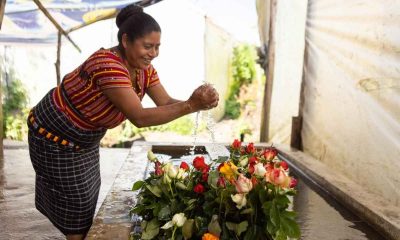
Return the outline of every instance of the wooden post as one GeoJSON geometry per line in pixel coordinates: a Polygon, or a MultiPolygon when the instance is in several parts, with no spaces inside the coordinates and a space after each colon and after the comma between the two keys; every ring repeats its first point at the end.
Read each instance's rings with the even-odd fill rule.
{"type": "Polygon", "coordinates": [[[277,0],[271,0],[270,22],[269,34],[268,53],[267,73],[267,77],[265,85],[263,105],[262,112],[261,121],[260,138],[260,142],[269,142],[269,131],[270,113],[271,107],[272,91],[274,75],[275,46],[275,36],[276,20],[277,4],[277,0]]]}
{"type": "Polygon", "coordinates": [[[62,36],[60,31],[58,31],[58,35],[57,52],[57,59],[55,64],[57,80],[57,86],[59,85],[61,81],[60,70],[60,62],[61,46],[61,38],[62,36]]]}
{"type": "Polygon", "coordinates": [[[1,29],[3,17],[5,12],[5,8],[6,0],[0,0],[0,29],[1,29]]]}
{"type": "MultiPolygon", "coordinates": [[[[3,67],[0,67],[0,100],[2,104],[1,103],[0,112],[0,162],[4,161],[3,160],[4,155],[3,148],[3,140],[4,136],[3,127],[3,99],[2,94],[3,96],[2,90],[3,92],[2,85],[4,64],[3,67]]],[[[3,65],[3,61],[1,61],[2,63],[3,65]]],[[[2,169],[1,167],[0,170],[2,169]]]]}

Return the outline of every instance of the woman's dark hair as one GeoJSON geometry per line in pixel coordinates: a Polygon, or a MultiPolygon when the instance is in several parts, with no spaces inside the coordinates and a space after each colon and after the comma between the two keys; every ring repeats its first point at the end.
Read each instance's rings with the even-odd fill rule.
{"type": "Polygon", "coordinates": [[[130,4],[122,9],[118,14],[116,18],[116,24],[119,29],[118,34],[119,48],[122,49],[122,34],[126,33],[129,41],[134,41],[134,40],[154,31],[161,32],[161,28],[155,19],[151,16],[143,12],[143,8],[134,4],[130,4]]]}

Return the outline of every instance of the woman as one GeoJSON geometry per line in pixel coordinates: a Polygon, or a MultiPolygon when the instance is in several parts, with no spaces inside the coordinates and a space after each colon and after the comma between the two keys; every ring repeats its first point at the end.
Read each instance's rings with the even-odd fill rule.
{"type": "Polygon", "coordinates": [[[107,130],[116,126],[126,119],[138,127],[143,127],[163,124],[187,114],[216,107],[218,103],[218,93],[209,85],[203,85],[196,89],[187,101],[181,101],[171,98],[161,84],[151,62],[159,53],[161,29],[156,21],[139,7],[130,5],[121,10],[116,19],[116,23],[119,28],[118,37],[119,45],[109,49],[99,49],[75,70],[65,76],[61,84],[46,95],[31,111],[28,119],[29,131],[29,147],[31,160],[36,173],[36,191],[35,200],[36,208],[42,213],[69,239],[83,239],[91,226],[96,206],[100,185],[99,158],[99,142],[107,130]],[[153,108],[143,108],[140,102],[146,92],[158,106],[153,108]]]}

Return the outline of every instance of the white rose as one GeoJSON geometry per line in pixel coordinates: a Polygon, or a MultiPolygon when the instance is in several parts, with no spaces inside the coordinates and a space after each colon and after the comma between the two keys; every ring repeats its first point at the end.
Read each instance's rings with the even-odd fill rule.
{"type": "Polygon", "coordinates": [[[162,180],[164,184],[168,184],[171,183],[172,180],[171,179],[168,175],[169,174],[165,174],[164,173],[163,178],[162,180]]]}
{"type": "Polygon", "coordinates": [[[187,219],[184,214],[185,213],[178,213],[173,216],[172,220],[164,224],[161,228],[164,229],[168,229],[174,226],[181,227],[183,226],[187,219]]]}
{"type": "Polygon", "coordinates": [[[264,177],[266,173],[266,170],[262,163],[257,163],[254,167],[255,171],[254,172],[255,175],[259,177],[264,177]]]}
{"type": "Polygon", "coordinates": [[[178,167],[175,166],[174,167],[170,161],[169,163],[165,164],[162,169],[169,177],[173,179],[177,177],[178,173],[178,167]]]}
{"type": "Polygon", "coordinates": [[[158,160],[157,158],[151,150],[150,149],[147,153],[147,157],[149,161],[154,162],[158,160]]]}
{"type": "Polygon", "coordinates": [[[176,177],[179,181],[180,180],[185,178],[185,175],[186,171],[184,169],[180,168],[179,167],[178,172],[176,177]]]}
{"type": "Polygon", "coordinates": [[[243,167],[247,166],[248,162],[248,158],[247,157],[243,157],[243,158],[239,160],[239,164],[238,165],[243,167]]]}
{"type": "Polygon", "coordinates": [[[243,194],[237,193],[239,194],[231,195],[231,197],[232,201],[236,203],[236,207],[239,209],[240,209],[244,206],[245,206],[247,202],[246,195],[247,194],[243,194]]]}
{"type": "Polygon", "coordinates": [[[184,214],[185,213],[177,213],[179,214],[175,214],[172,219],[172,223],[178,227],[182,227],[187,219],[184,214]]]}

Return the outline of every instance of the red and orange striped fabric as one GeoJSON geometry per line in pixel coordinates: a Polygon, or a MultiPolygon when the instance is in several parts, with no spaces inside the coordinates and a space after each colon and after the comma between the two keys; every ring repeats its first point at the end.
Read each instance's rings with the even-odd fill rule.
{"type": "MultiPolygon", "coordinates": [[[[83,64],[73,71],[65,76],[62,83],[64,87],[68,100],[63,98],[61,86],[57,87],[53,94],[53,99],[58,109],[65,113],[74,124],[79,127],[85,129],[113,128],[117,126],[125,120],[125,116],[114,106],[102,92],[103,90],[113,88],[133,88],[130,75],[121,58],[120,58],[109,50],[104,49],[100,49],[88,58],[83,64]],[[66,101],[70,101],[68,105],[66,101]]],[[[136,75],[132,76],[138,87],[136,92],[141,100],[144,97],[146,90],[151,87],[159,84],[159,80],[157,72],[151,64],[146,70],[136,70],[136,75]]]]}

